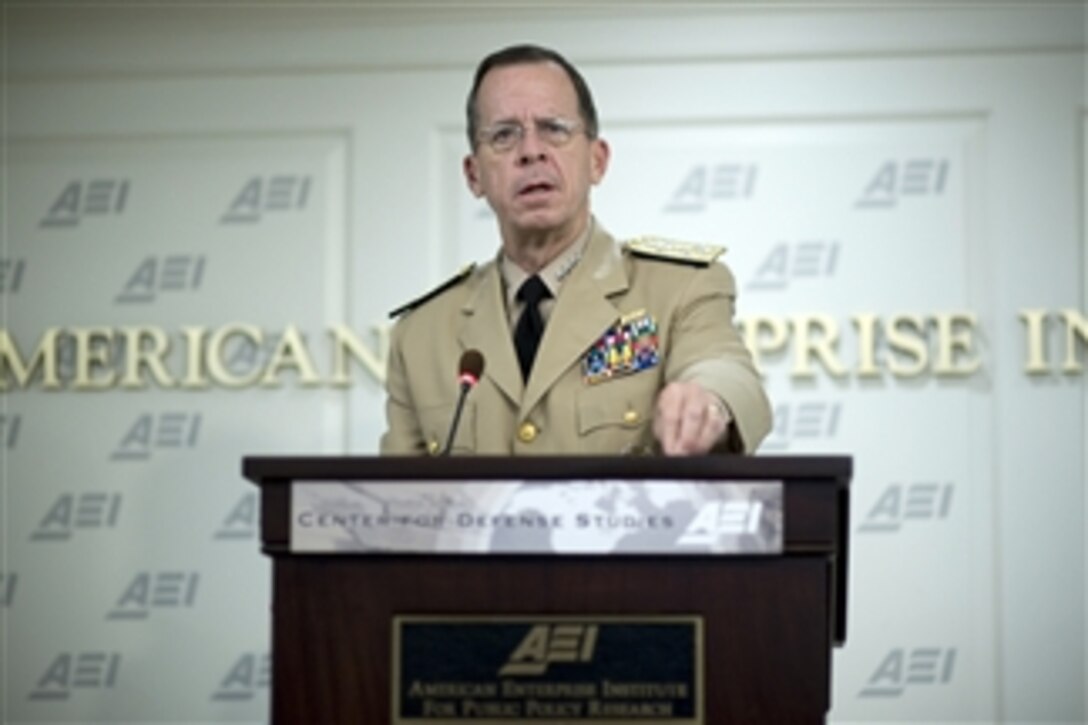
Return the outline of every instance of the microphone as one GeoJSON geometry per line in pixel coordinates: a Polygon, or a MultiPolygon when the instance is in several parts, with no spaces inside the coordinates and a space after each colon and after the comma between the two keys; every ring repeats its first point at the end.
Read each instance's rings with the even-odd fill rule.
{"type": "Polygon", "coordinates": [[[454,439],[462,412],[465,400],[469,391],[476,386],[484,369],[484,357],[478,350],[470,349],[464,352],[460,358],[458,378],[460,392],[445,447],[441,455],[448,456],[451,452],[454,439]]]}

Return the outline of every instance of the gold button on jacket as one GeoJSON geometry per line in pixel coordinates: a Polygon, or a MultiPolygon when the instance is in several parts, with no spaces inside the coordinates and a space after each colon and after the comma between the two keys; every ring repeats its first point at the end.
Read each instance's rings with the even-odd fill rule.
{"type": "Polygon", "coordinates": [[[564,283],[547,324],[528,382],[522,381],[512,341],[498,265],[492,260],[405,313],[394,327],[387,372],[387,430],[380,441],[383,454],[425,454],[430,441],[446,441],[458,394],[456,364],[463,351],[477,348],[487,360],[479,386],[470,392],[452,448],[454,454],[512,455],[520,447],[523,453],[608,455],[650,450],[653,446],[652,421],[655,396],[668,381],[693,380],[719,395],[734,415],[736,434],[722,445],[722,450],[753,451],[770,429],[771,412],[758,375],[733,323],[736,282],[723,264],[702,265],[631,253],[596,225],[584,255],[564,283]],[[659,363],[654,367],[591,385],[584,382],[583,360],[591,346],[624,316],[640,311],[653,316],[658,326],[659,363]]]}
{"type": "Polygon", "coordinates": [[[521,425],[518,431],[518,439],[525,443],[532,443],[536,438],[539,430],[530,422],[526,422],[521,425]]]}

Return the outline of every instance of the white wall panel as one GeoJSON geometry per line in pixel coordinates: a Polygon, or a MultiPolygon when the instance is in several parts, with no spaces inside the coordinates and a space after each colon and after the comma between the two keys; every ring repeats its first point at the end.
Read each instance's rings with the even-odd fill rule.
{"type": "MultiPolygon", "coordinates": [[[[220,717],[258,719],[266,708],[263,698],[213,700],[232,666],[248,652],[268,653],[269,566],[258,552],[254,491],[238,478],[239,456],[253,452],[343,450],[344,395],[296,388],[229,391],[163,389],[145,384],[140,390],[6,394],[4,415],[20,419],[18,445],[5,454],[5,555],[21,574],[20,604],[6,614],[6,717],[13,721],[82,719],[96,712],[113,721],[150,721],[164,712],[190,719],[220,717]]],[[[205,345],[216,329],[242,321],[275,337],[291,322],[311,340],[321,340],[326,322],[344,320],[344,141],[335,134],[306,133],[263,138],[239,132],[188,136],[41,138],[8,145],[8,175],[18,181],[11,190],[5,255],[26,260],[26,285],[7,298],[5,328],[31,352],[39,334],[49,327],[155,327],[170,338],[162,365],[177,385],[188,375],[184,325],[205,327],[205,345]]],[[[266,362],[276,341],[256,349],[235,338],[218,356],[233,375],[242,376],[266,362]]],[[[113,358],[92,373],[96,379],[122,374],[120,333],[101,345],[113,358]]],[[[58,366],[65,385],[74,377],[74,356],[66,353],[58,366]]]]}

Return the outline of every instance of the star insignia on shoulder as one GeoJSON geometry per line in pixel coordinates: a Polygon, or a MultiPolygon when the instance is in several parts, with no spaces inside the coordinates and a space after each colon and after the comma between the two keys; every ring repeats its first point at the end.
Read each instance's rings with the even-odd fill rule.
{"type": "Polygon", "coordinates": [[[654,236],[642,236],[630,240],[625,243],[625,248],[637,256],[659,259],[702,266],[706,266],[712,263],[727,250],[724,246],[718,246],[678,241],[654,236]]]}
{"type": "Polygon", "coordinates": [[[406,312],[410,311],[420,306],[445,291],[457,285],[467,278],[474,270],[476,266],[473,262],[464,267],[456,274],[439,285],[422,295],[396,308],[389,313],[389,318],[395,318],[406,312]]]}

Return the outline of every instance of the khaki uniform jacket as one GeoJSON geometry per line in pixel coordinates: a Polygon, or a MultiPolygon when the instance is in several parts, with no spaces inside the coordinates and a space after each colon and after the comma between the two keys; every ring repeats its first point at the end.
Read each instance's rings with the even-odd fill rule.
{"type": "Polygon", "coordinates": [[[692,380],[717,393],[732,411],[735,423],[721,450],[751,453],[768,433],[771,422],[770,407],[750,355],[733,325],[735,282],[729,270],[721,264],[700,265],[673,260],[635,255],[597,226],[583,256],[563,284],[546,327],[528,382],[523,384],[512,339],[498,264],[491,261],[406,313],[393,328],[387,375],[387,430],[381,441],[382,454],[437,453],[445,444],[459,393],[457,365],[464,350],[479,349],[486,361],[479,385],[469,393],[452,449],[453,454],[521,455],[552,454],[614,455],[657,451],[651,425],[656,395],[668,381],[692,380]],[[642,310],[657,320],[660,362],[654,367],[594,384],[586,383],[583,361],[590,349],[622,317],[642,310]]]}

